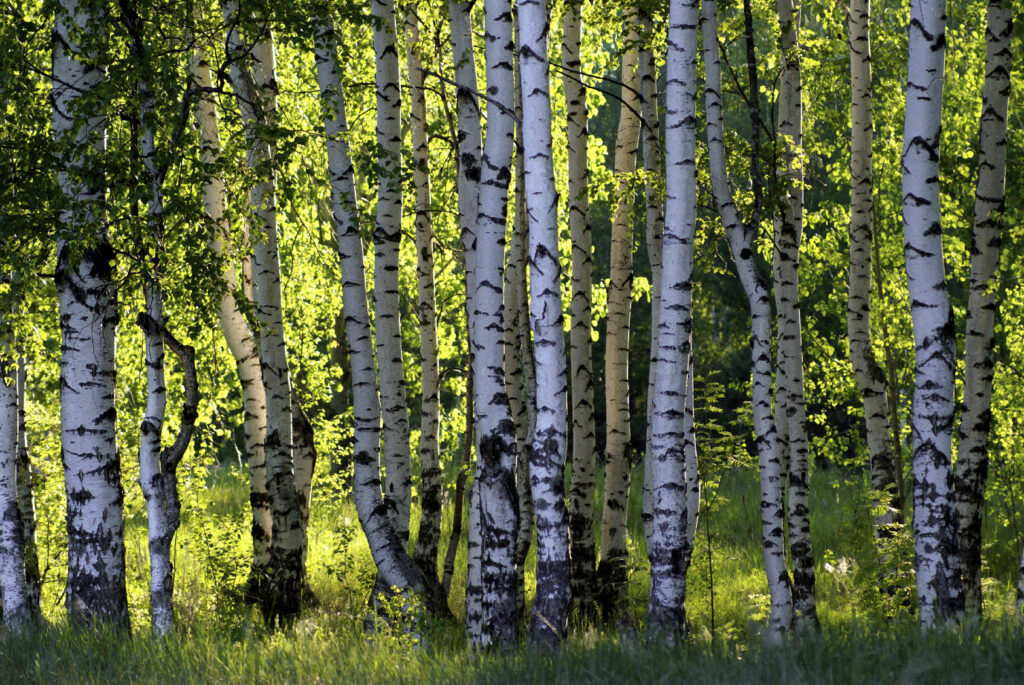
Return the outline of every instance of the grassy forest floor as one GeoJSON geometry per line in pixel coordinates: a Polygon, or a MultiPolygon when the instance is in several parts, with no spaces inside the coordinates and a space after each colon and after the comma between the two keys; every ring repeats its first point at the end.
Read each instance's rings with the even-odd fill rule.
{"type": "MultiPolygon", "coordinates": [[[[505,653],[468,654],[460,627],[448,624],[427,625],[418,635],[363,633],[364,604],[375,573],[351,504],[328,498],[329,488],[322,487],[311,524],[309,576],[317,601],[292,628],[268,632],[255,610],[240,601],[249,556],[245,481],[237,468],[220,468],[204,478],[207,486],[185,489],[185,516],[176,551],[177,635],[163,642],[149,638],[145,516],[129,518],[128,559],[133,635],[69,630],[63,622],[63,570],[59,553],[49,560],[43,602],[48,625],[28,635],[0,635],[0,682],[148,683],[539,682],[789,682],[1024,682],[1024,625],[1014,609],[1014,586],[1019,550],[1011,517],[992,516],[987,522],[985,560],[985,622],[922,635],[907,605],[912,602],[912,541],[902,534],[880,556],[872,540],[865,488],[834,470],[817,472],[812,482],[812,536],[818,561],[817,584],[822,637],[797,639],[781,647],[764,647],[759,632],[769,608],[761,561],[756,473],[745,468],[726,471],[718,483],[708,487],[689,577],[688,608],[692,630],[688,644],[674,649],[646,644],[643,637],[648,579],[640,530],[634,530],[630,585],[623,619],[614,625],[577,624],[560,655],[523,648],[505,653]],[[889,578],[902,591],[878,592],[879,577],[889,578]]],[[[465,571],[454,579],[452,610],[460,615],[465,571]]],[[[465,568],[464,545],[456,568],[465,568]]]]}

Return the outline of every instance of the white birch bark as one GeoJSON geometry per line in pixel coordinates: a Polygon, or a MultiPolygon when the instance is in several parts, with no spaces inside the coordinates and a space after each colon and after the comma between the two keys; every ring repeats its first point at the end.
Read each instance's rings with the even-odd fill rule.
{"type": "Polygon", "coordinates": [[[255,245],[254,278],[262,376],[266,396],[267,424],[264,444],[267,469],[267,488],[271,504],[272,528],[270,585],[261,595],[262,610],[266,616],[286,619],[298,614],[301,602],[303,545],[304,539],[294,473],[290,374],[284,333],[276,216],[276,173],[273,168],[274,148],[265,129],[277,116],[274,40],[268,31],[256,40],[251,51],[254,68],[250,74],[244,61],[248,57],[238,29],[237,2],[230,0],[224,4],[224,15],[228,26],[227,45],[231,62],[230,75],[243,120],[243,126],[249,147],[247,163],[252,169],[259,169],[265,174],[252,190],[250,201],[253,214],[263,234],[255,245]]]}
{"type": "Polygon", "coordinates": [[[799,630],[819,630],[815,599],[814,557],[811,545],[808,512],[809,480],[809,464],[804,393],[801,325],[799,303],[799,248],[802,234],[803,212],[802,104],[799,34],[800,8],[796,0],[778,0],[777,5],[781,30],[782,70],[778,130],[784,145],[780,175],[784,191],[779,200],[779,209],[775,224],[775,293],[778,321],[778,347],[781,364],[778,379],[785,396],[784,412],[788,428],[789,483],[788,511],[790,546],[793,563],[793,601],[795,613],[795,627],[799,630]]]}
{"type": "Polygon", "coordinates": [[[115,425],[117,290],[113,275],[113,252],[103,226],[105,193],[101,174],[94,167],[95,159],[106,153],[106,120],[98,99],[105,69],[95,60],[103,37],[99,17],[73,0],[65,0],[57,10],[53,39],[53,132],[60,148],[58,180],[67,204],[59,216],[56,280],[62,335],[61,374],[61,434],[67,502],[68,570],[65,600],[72,623],[104,623],[121,626],[128,625],[124,553],[123,497],[115,425]],[[82,249],[71,241],[87,236],[95,237],[92,246],[82,249]]]}
{"type": "Polygon", "coordinates": [[[375,326],[383,421],[382,438],[385,468],[385,496],[393,526],[403,540],[408,540],[411,499],[411,465],[409,424],[402,350],[399,281],[399,250],[401,238],[402,198],[402,162],[401,100],[395,8],[393,0],[371,0],[374,23],[373,41],[376,60],[377,124],[376,131],[379,154],[378,163],[380,169],[376,223],[374,233],[375,256],[374,283],[375,326]]]}
{"type": "Polygon", "coordinates": [[[752,346],[751,351],[753,421],[759,458],[763,555],[771,604],[767,636],[770,642],[780,642],[792,625],[792,591],[785,558],[784,513],[781,486],[782,473],[772,408],[771,308],[767,285],[757,269],[753,241],[757,228],[742,221],[733,199],[726,166],[721,88],[721,66],[718,43],[716,0],[702,0],[702,29],[705,71],[705,94],[710,176],[716,206],[724,227],[739,279],[747,297],[751,313],[752,346]]]}
{"type": "Polygon", "coordinates": [[[915,388],[912,413],[915,560],[920,618],[923,628],[955,618],[961,611],[963,602],[956,544],[956,527],[951,459],[951,445],[955,390],[955,357],[954,324],[944,276],[938,182],[945,41],[945,0],[912,0],[908,37],[908,74],[902,164],[904,248],[915,343],[915,388]]]}
{"type": "Polygon", "coordinates": [[[555,187],[551,131],[552,124],[549,85],[548,42],[549,18],[545,0],[518,0],[520,70],[523,96],[522,109],[524,175],[530,250],[530,312],[537,380],[536,423],[530,454],[531,487],[536,517],[537,541],[536,595],[531,620],[531,642],[558,646],[566,632],[570,594],[570,573],[568,517],[564,494],[564,469],[567,446],[567,373],[564,349],[558,241],[558,199],[555,187]]]}
{"type": "Polygon", "coordinates": [[[367,300],[363,250],[357,219],[358,215],[352,165],[349,155],[347,138],[348,134],[337,53],[337,42],[333,19],[319,16],[316,20],[315,54],[319,89],[323,105],[335,228],[342,276],[343,298],[346,315],[345,328],[349,345],[352,373],[354,428],[353,460],[354,466],[353,495],[361,525],[366,536],[381,583],[388,587],[395,586],[403,590],[424,590],[422,576],[406,552],[402,541],[392,525],[382,496],[379,465],[381,413],[367,300]]]}
{"type": "Polygon", "coordinates": [[[570,324],[570,367],[573,434],[569,502],[573,603],[586,612],[591,611],[596,555],[593,528],[596,448],[592,356],[592,324],[591,301],[592,279],[592,240],[589,214],[588,117],[585,88],[581,82],[581,59],[582,3],[567,3],[563,23],[562,64],[567,117],[568,177],[568,220],[572,244],[570,324]]]}
{"type": "Polygon", "coordinates": [[[18,361],[17,393],[18,397],[18,465],[17,470],[19,506],[23,529],[25,569],[28,591],[29,608],[35,617],[40,615],[41,576],[39,566],[36,535],[36,512],[34,492],[34,473],[30,458],[25,405],[25,398],[27,390],[27,364],[22,356],[18,361]]]}
{"type": "Polygon", "coordinates": [[[7,356],[11,353],[10,345],[0,345],[0,595],[2,599],[2,614],[5,627],[16,630],[22,628],[32,616],[25,562],[25,540],[19,503],[17,475],[19,419],[17,363],[7,356]]]}
{"type": "MultiPolygon", "coordinates": [[[[217,174],[210,174],[203,183],[204,210],[211,226],[209,246],[214,253],[224,258],[222,277],[226,289],[218,304],[218,318],[221,329],[235,362],[242,393],[244,438],[250,481],[250,504],[252,520],[253,567],[249,585],[258,597],[258,586],[269,570],[272,527],[269,498],[267,493],[264,443],[266,428],[266,399],[260,364],[258,344],[238,305],[237,297],[247,297],[238,277],[233,256],[224,254],[224,243],[230,239],[230,224],[226,212],[226,194],[223,179],[217,174]]],[[[201,162],[212,167],[220,161],[221,148],[215,96],[205,89],[196,99],[195,113],[201,144],[201,162]]],[[[192,77],[199,88],[208,89],[213,87],[211,69],[204,50],[199,46],[191,57],[190,66],[192,77]]]]}
{"type": "Polygon", "coordinates": [[[654,638],[674,640],[688,631],[685,608],[686,574],[691,551],[687,539],[687,491],[685,473],[685,395],[690,371],[692,312],[692,281],[696,209],[696,159],[697,27],[699,15],[697,0],[674,0],[670,3],[666,63],[666,192],[662,263],[662,284],[658,336],[658,368],[652,412],[651,497],[653,517],[648,555],[652,569],[649,605],[649,635],[654,638]]]}
{"type": "Polygon", "coordinates": [[[980,616],[982,607],[981,584],[981,529],[988,461],[987,444],[991,421],[991,401],[993,374],[993,330],[996,306],[992,283],[999,261],[1005,193],[1007,115],[1010,86],[1012,14],[1009,4],[998,0],[989,0],[987,14],[985,77],[979,138],[978,177],[976,188],[971,258],[971,274],[966,326],[964,390],[955,478],[955,499],[957,519],[957,548],[961,561],[965,611],[970,615],[980,616]]]}
{"type": "Polygon", "coordinates": [[[884,507],[884,512],[874,516],[875,537],[886,537],[899,509],[897,478],[888,432],[889,413],[885,375],[875,356],[872,345],[870,322],[872,260],[874,236],[874,220],[872,145],[873,140],[870,23],[870,0],[851,0],[848,10],[848,17],[851,71],[851,149],[850,156],[851,196],[849,293],[847,319],[851,364],[863,404],[872,488],[877,494],[874,501],[876,507],[884,507]]]}
{"type": "Polygon", "coordinates": [[[419,530],[413,556],[425,575],[436,580],[438,548],[441,526],[443,485],[439,457],[440,406],[439,401],[439,372],[434,275],[433,234],[426,101],[420,51],[422,51],[417,2],[407,5],[405,22],[414,173],[417,268],[417,307],[420,342],[421,396],[421,416],[419,450],[421,468],[419,493],[421,510],[419,530]]]}
{"type": "Polygon", "coordinates": [[[631,466],[630,446],[629,349],[633,274],[632,263],[632,217],[633,207],[632,176],[635,171],[640,129],[638,113],[640,109],[637,37],[635,25],[631,25],[625,39],[632,47],[622,55],[622,102],[616,136],[614,171],[617,178],[611,233],[610,275],[607,291],[607,325],[605,359],[606,435],[604,493],[601,533],[601,560],[597,572],[603,610],[612,612],[624,598],[627,579],[627,520],[631,466]]]}

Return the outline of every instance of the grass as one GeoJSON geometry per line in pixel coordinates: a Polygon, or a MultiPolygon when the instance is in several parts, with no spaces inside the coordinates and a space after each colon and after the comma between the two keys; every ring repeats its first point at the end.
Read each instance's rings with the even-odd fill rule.
{"type": "MultiPolygon", "coordinates": [[[[990,546],[986,551],[986,621],[922,634],[908,608],[874,589],[881,569],[872,539],[864,488],[836,471],[818,471],[812,481],[812,535],[818,559],[817,589],[822,636],[796,638],[781,647],[765,647],[759,636],[767,610],[767,590],[761,568],[757,487],[753,472],[742,468],[724,472],[713,505],[704,509],[689,576],[688,607],[692,630],[688,643],[674,648],[646,643],[643,636],[648,578],[641,533],[634,524],[630,583],[623,620],[614,625],[576,625],[560,654],[521,648],[502,653],[468,653],[459,625],[427,623],[419,634],[365,634],[362,629],[363,605],[373,581],[374,568],[351,505],[321,487],[310,528],[309,577],[318,600],[293,627],[269,632],[256,612],[239,600],[249,554],[243,473],[229,467],[209,473],[204,486],[187,489],[184,521],[176,546],[178,633],[165,641],[149,638],[144,517],[129,518],[127,547],[133,634],[73,630],[63,622],[59,559],[49,561],[51,580],[44,593],[45,625],[24,635],[0,634],[0,682],[148,683],[529,682],[778,682],[1024,682],[1024,627],[1013,606],[1016,545],[990,546]]],[[[911,585],[912,548],[905,541],[889,555],[888,569],[911,585]]],[[[465,571],[456,575],[452,608],[460,616],[465,571]]],[[[987,539],[997,541],[1005,534],[993,529],[987,539]]],[[[465,565],[464,543],[458,568],[465,565]]]]}

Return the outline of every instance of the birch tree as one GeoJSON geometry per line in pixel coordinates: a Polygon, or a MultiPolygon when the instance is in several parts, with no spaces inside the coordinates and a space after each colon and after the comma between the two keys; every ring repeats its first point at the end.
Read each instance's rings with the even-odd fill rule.
{"type": "Polygon", "coordinates": [[[802,100],[799,39],[800,7],[794,0],[778,0],[777,4],[781,31],[782,71],[779,101],[778,130],[783,143],[782,159],[779,174],[782,185],[775,225],[774,283],[778,323],[778,357],[777,385],[780,395],[775,400],[786,422],[786,445],[789,467],[788,521],[793,570],[793,600],[796,629],[818,630],[815,600],[814,556],[811,546],[808,512],[809,478],[808,443],[804,397],[802,338],[799,302],[799,251],[803,227],[802,100]]]}
{"type": "MultiPolygon", "coordinates": [[[[759,222],[759,207],[756,201],[749,222],[743,222],[734,200],[727,170],[724,134],[720,57],[717,24],[717,3],[713,0],[702,0],[702,32],[705,72],[705,96],[710,179],[715,204],[724,227],[731,254],[751,312],[751,361],[753,421],[759,460],[761,501],[762,548],[770,599],[770,609],[767,638],[772,642],[780,642],[792,625],[792,590],[785,557],[784,524],[785,516],[781,486],[782,472],[772,409],[771,308],[768,286],[757,267],[753,242],[759,222]]],[[[753,65],[750,86],[752,109],[752,130],[757,131],[760,124],[757,103],[756,65],[753,65]]],[[[751,153],[753,161],[760,153],[755,135],[751,153]]],[[[754,176],[755,188],[760,179],[754,176]]]]}
{"type": "Polygon", "coordinates": [[[684,412],[691,353],[693,249],[696,224],[696,80],[698,0],[673,0],[669,7],[666,66],[666,192],[662,263],[662,288],[659,314],[657,372],[652,410],[651,499],[653,516],[648,557],[652,568],[649,607],[649,635],[673,641],[687,631],[685,604],[686,576],[690,553],[686,532],[687,514],[684,412]]]}
{"type": "Polygon", "coordinates": [[[915,343],[915,385],[911,425],[913,447],[915,564],[921,625],[926,627],[955,618],[962,611],[963,601],[957,551],[951,449],[955,388],[955,347],[953,318],[946,287],[943,262],[939,188],[939,160],[945,41],[945,0],[912,0],[908,36],[908,74],[903,148],[901,160],[904,248],[915,343]]]}
{"type": "Polygon", "coordinates": [[[17,474],[18,460],[19,404],[18,396],[17,365],[10,356],[11,352],[10,345],[3,345],[0,349],[0,433],[0,593],[2,597],[3,621],[5,626],[17,630],[27,624],[32,615],[25,561],[25,536],[19,504],[17,474]]]}
{"type": "Polygon", "coordinates": [[[630,454],[629,348],[633,274],[632,265],[632,220],[633,198],[632,183],[639,141],[639,85],[637,36],[634,19],[630,19],[631,27],[625,39],[629,48],[622,56],[622,101],[617,132],[614,164],[617,181],[611,235],[610,276],[607,288],[607,325],[605,358],[606,436],[604,494],[601,543],[601,561],[598,567],[598,580],[605,611],[611,611],[624,597],[627,578],[627,519],[631,463],[630,454]]]}
{"type": "Polygon", "coordinates": [[[376,63],[377,141],[379,156],[378,200],[374,236],[374,311],[383,423],[382,435],[385,471],[385,497],[394,528],[403,540],[408,540],[411,499],[411,465],[409,424],[402,350],[399,281],[399,251],[401,239],[402,197],[402,163],[401,96],[394,0],[372,0],[371,6],[374,23],[373,42],[376,63]]]}
{"type": "Polygon", "coordinates": [[[71,621],[80,624],[104,623],[126,627],[128,623],[124,553],[123,495],[115,423],[117,288],[113,272],[114,253],[105,227],[104,206],[106,196],[100,163],[106,151],[106,120],[100,98],[105,72],[97,57],[105,37],[102,33],[103,19],[94,7],[67,0],[56,9],[53,46],[53,132],[58,145],[58,182],[65,200],[58,221],[56,281],[62,339],[60,370],[61,404],[61,435],[67,503],[68,567],[65,601],[71,621]]]}
{"type": "Polygon", "coordinates": [[[964,389],[955,477],[955,500],[957,520],[956,548],[960,556],[965,612],[973,616],[981,615],[981,530],[987,470],[993,372],[994,321],[996,306],[992,282],[998,266],[1002,232],[1005,190],[1007,117],[1010,86],[1012,14],[1009,4],[998,0],[988,0],[987,16],[985,76],[979,138],[978,171],[974,211],[974,232],[972,238],[970,286],[967,311],[964,389]]]}
{"type": "Polygon", "coordinates": [[[24,357],[20,357],[18,361],[17,391],[18,401],[18,462],[17,471],[19,508],[23,529],[24,549],[24,560],[30,610],[37,616],[40,614],[41,579],[36,534],[37,529],[33,466],[30,459],[26,417],[25,400],[28,385],[27,378],[27,364],[24,357]]]}

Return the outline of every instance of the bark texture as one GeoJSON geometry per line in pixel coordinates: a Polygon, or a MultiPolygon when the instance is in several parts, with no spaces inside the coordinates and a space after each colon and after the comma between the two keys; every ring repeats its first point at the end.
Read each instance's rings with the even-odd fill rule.
{"type": "Polygon", "coordinates": [[[27,363],[23,357],[18,359],[18,378],[17,382],[18,404],[18,465],[17,469],[19,508],[22,522],[25,549],[24,558],[29,607],[34,616],[38,617],[41,611],[40,600],[42,579],[39,566],[36,536],[36,513],[34,493],[34,472],[30,457],[27,430],[25,403],[27,388],[27,363]]]}
{"type": "Polygon", "coordinates": [[[9,357],[11,350],[9,345],[2,345],[0,349],[0,426],[0,595],[2,599],[2,614],[5,627],[18,630],[30,620],[32,612],[26,575],[24,530],[19,504],[17,475],[18,461],[18,438],[19,426],[17,364],[9,357]]]}

